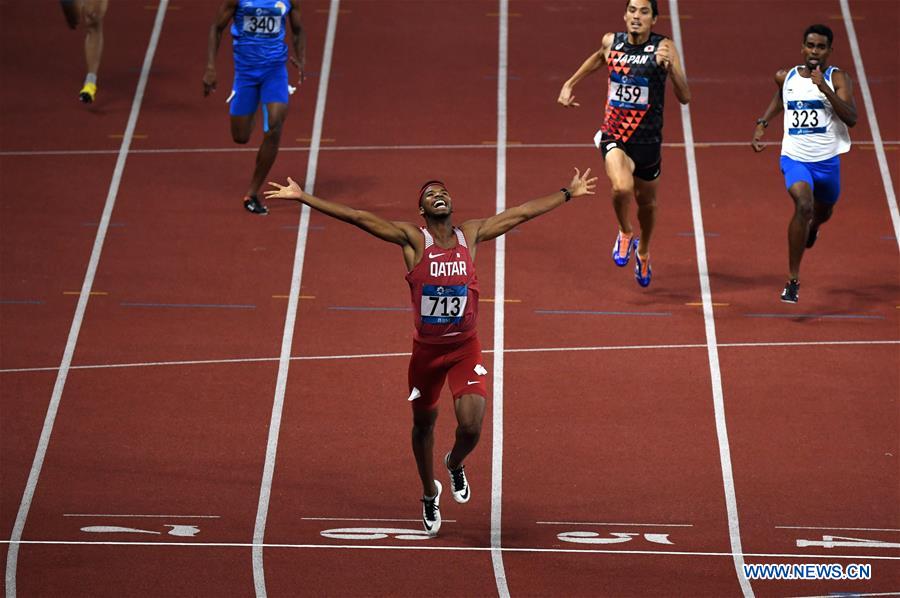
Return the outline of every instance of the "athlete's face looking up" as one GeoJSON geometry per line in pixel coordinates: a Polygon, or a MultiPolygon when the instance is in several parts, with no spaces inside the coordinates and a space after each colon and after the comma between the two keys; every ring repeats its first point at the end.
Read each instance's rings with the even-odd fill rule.
{"type": "Polygon", "coordinates": [[[657,18],[653,16],[653,12],[651,4],[649,0],[630,0],[627,5],[624,19],[626,26],[626,31],[633,36],[642,36],[649,33],[657,18]]]}
{"type": "Polygon", "coordinates": [[[440,185],[431,185],[427,187],[422,195],[420,206],[420,214],[428,216],[449,216],[452,212],[452,203],[449,193],[446,188],[440,185]]]}
{"type": "Polygon", "coordinates": [[[806,37],[803,44],[801,52],[805,65],[809,70],[813,70],[818,66],[820,70],[824,70],[832,49],[828,42],[828,38],[824,35],[813,33],[809,33],[806,37]]]}

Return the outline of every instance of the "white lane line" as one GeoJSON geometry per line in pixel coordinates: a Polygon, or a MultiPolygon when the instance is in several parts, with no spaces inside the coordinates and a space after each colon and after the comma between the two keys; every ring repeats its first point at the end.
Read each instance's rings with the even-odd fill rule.
{"type": "MultiPolygon", "coordinates": [[[[709,278],[696,162],[690,108],[686,105],[680,105],[684,137],[698,270],[703,309],[716,428],[728,521],[729,537],[734,560],[734,567],[745,598],[752,598],[754,594],[751,584],[744,574],[738,512],[726,422],[723,390],[717,345],[715,324],[709,278]]],[[[679,15],[678,0],[669,0],[673,39],[680,55],[686,73],[686,58],[683,47],[679,15]]]]}
{"type": "MultiPolygon", "coordinates": [[[[506,250],[505,235],[495,238],[495,284],[493,356],[492,433],[491,527],[491,558],[499,598],[510,598],[503,559],[502,546],[502,487],[504,427],[503,422],[504,377],[505,267],[505,254],[506,250]]],[[[496,214],[506,210],[507,138],[508,26],[508,0],[498,0],[499,23],[498,34],[496,177],[496,214]]]]}
{"type": "Polygon", "coordinates": [[[858,83],[862,94],[874,145],[878,164],[893,225],[894,235],[900,249],[900,215],[891,177],[885,154],[875,110],[874,104],[868,83],[851,13],[848,0],[840,0],[841,9],[844,23],[848,35],[858,79],[858,83]]]}
{"type": "MultiPolygon", "coordinates": [[[[491,142],[479,144],[422,144],[362,145],[319,147],[319,152],[342,151],[398,151],[469,150],[492,150],[497,146],[491,142]]],[[[256,153],[258,148],[230,147],[137,149],[130,151],[131,155],[237,153],[256,153]]],[[[57,156],[114,155],[117,150],[9,150],[0,152],[0,157],[57,156]]],[[[592,143],[520,143],[506,146],[508,150],[531,149],[596,149],[592,143]]],[[[749,146],[748,141],[711,141],[709,142],[695,142],[694,147],[728,147],[745,148],[749,146]]],[[[281,146],[278,152],[303,152],[310,151],[310,146],[281,146]]],[[[665,142],[661,145],[665,148],[682,148],[686,145],[681,142],[665,142]]],[[[870,140],[854,140],[854,145],[871,146],[875,143],[870,140]]],[[[883,146],[900,146],[900,140],[880,141],[883,146]]],[[[780,140],[773,140],[768,145],[779,146],[780,140]]]]}
{"type": "MultiPolygon", "coordinates": [[[[278,442],[292,348],[293,337],[300,292],[310,215],[310,208],[303,204],[296,244],[291,285],[286,313],[276,386],[265,456],[265,460],[253,537],[252,560],[254,585],[257,598],[267,597],[263,559],[263,545],[273,479],[278,442]]],[[[302,184],[305,191],[311,194],[315,193],[315,181],[324,117],[340,0],[331,0],[327,30],[323,53],[310,149],[305,180],[302,184]]]]}
{"type": "MultiPolygon", "coordinates": [[[[241,358],[210,360],[196,360],[157,362],[140,362],[116,364],[101,364],[70,366],[69,370],[132,368],[174,366],[242,364],[278,361],[276,356],[266,358],[241,358]]],[[[707,344],[662,344],[656,345],[545,347],[504,349],[504,353],[579,352],[634,350],[706,349],[707,344]]],[[[858,341],[814,341],[719,343],[718,348],[751,348],[819,346],[859,346],[900,345],[900,340],[860,340],[858,341]]],[[[290,357],[291,361],[316,361],[410,357],[409,351],[395,353],[376,353],[300,356],[290,357]]],[[[0,369],[0,374],[56,371],[58,366],[46,367],[0,369]]],[[[485,349],[483,353],[494,353],[493,349],[485,349]]]]}
{"type": "MultiPolygon", "coordinates": [[[[312,544],[270,543],[258,545],[250,543],[230,542],[204,542],[88,541],[26,540],[18,544],[29,545],[93,546],[99,545],[114,546],[221,548],[239,548],[244,549],[257,546],[268,549],[335,549],[358,550],[422,550],[460,552],[493,552],[493,547],[400,545],[350,544],[312,544]]],[[[504,547],[499,549],[505,553],[594,554],[614,554],[664,556],[735,557],[731,552],[697,551],[627,550],[575,548],[571,549],[526,547],[504,547]]],[[[849,559],[866,560],[900,561],[900,556],[832,554],[780,553],[745,553],[739,556],[751,558],[783,558],[837,560],[849,559]]],[[[10,544],[10,541],[0,541],[0,544],[10,544]]]]}
{"type": "Polygon", "coordinates": [[[843,597],[852,598],[875,597],[886,596],[900,596],[900,592],[890,592],[868,593],[860,593],[854,592],[849,594],[844,593],[810,596],[796,596],[791,598],[839,598],[843,597]]]}
{"type": "Polygon", "coordinates": [[[650,523],[625,523],[603,522],[574,522],[552,521],[537,521],[536,524],[545,525],[565,525],[588,526],[614,526],[637,527],[693,527],[693,524],[650,523]]]}
{"type": "Polygon", "coordinates": [[[7,598],[16,597],[16,574],[19,548],[24,528],[44,461],[67,377],[78,338],[111,218],[140,110],[144,94],[167,8],[168,0],[160,0],[153,28],[146,52],[122,142],[118,154],[106,200],[98,228],[73,319],[45,418],[32,465],[10,538],[11,544],[7,555],[5,577],[7,598]]]}
{"type": "Polygon", "coordinates": [[[76,514],[66,513],[62,517],[89,517],[93,518],[97,517],[110,518],[155,518],[178,519],[217,519],[222,517],[217,515],[174,515],[152,514],[76,514]]]}
{"type": "Polygon", "coordinates": [[[886,528],[871,528],[849,527],[825,527],[803,526],[775,526],[776,529],[796,529],[813,530],[836,531],[869,531],[892,532],[900,532],[900,529],[886,528]]]}

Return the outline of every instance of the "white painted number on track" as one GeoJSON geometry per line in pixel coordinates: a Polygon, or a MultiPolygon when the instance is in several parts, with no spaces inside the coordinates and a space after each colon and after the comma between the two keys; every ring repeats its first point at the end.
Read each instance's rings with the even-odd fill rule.
{"type": "Polygon", "coordinates": [[[347,540],[379,540],[390,537],[401,540],[425,540],[429,539],[428,533],[423,530],[398,529],[394,528],[337,528],[323,531],[319,534],[325,538],[347,540]]]}
{"type": "Polygon", "coordinates": [[[562,541],[583,544],[619,544],[631,541],[634,538],[642,535],[646,541],[658,544],[674,545],[669,539],[667,534],[658,534],[648,533],[644,534],[632,533],[613,532],[608,535],[612,537],[601,537],[599,533],[586,531],[572,531],[558,534],[557,538],[562,541]]]}
{"type": "MultiPolygon", "coordinates": [[[[121,533],[161,535],[163,532],[129,527],[115,526],[87,526],[81,528],[81,532],[94,533],[121,533]]],[[[182,537],[195,537],[200,531],[198,527],[193,525],[166,525],[163,527],[172,528],[168,531],[168,535],[182,537]]]]}
{"type": "Polygon", "coordinates": [[[822,535],[822,541],[812,540],[797,539],[796,543],[797,547],[803,547],[818,546],[826,548],[844,547],[857,548],[876,548],[895,549],[900,548],[900,543],[838,536],[822,535]]]}

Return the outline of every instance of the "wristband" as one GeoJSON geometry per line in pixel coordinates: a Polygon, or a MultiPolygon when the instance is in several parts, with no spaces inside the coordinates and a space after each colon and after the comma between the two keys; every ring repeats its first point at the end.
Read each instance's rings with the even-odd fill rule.
{"type": "Polygon", "coordinates": [[[761,118],[760,118],[756,120],[756,124],[758,125],[762,124],[764,128],[766,128],[768,127],[768,123],[765,119],[761,118]]]}
{"type": "Polygon", "coordinates": [[[565,198],[565,202],[567,202],[571,200],[572,196],[570,191],[566,188],[561,188],[560,191],[564,194],[565,198]]]}

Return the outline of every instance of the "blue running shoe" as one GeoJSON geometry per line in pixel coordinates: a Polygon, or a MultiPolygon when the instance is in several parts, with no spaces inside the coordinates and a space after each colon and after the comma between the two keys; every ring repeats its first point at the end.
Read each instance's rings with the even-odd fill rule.
{"type": "Polygon", "coordinates": [[[619,230],[612,252],[612,256],[613,260],[617,266],[622,267],[626,266],[630,259],[633,250],[637,250],[638,238],[633,235],[626,235],[619,230]]]}
{"type": "Polygon", "coordinates": [[[646,260],[642,260],[635,249],[635,279],[641,287],[647,287],[650,285],[652,273],[649,256],[647,256],[646,260]]]}

